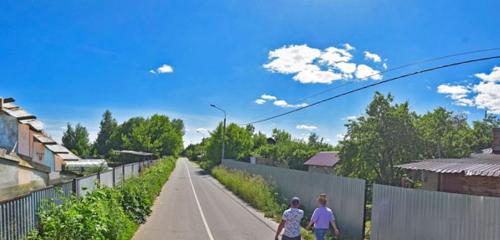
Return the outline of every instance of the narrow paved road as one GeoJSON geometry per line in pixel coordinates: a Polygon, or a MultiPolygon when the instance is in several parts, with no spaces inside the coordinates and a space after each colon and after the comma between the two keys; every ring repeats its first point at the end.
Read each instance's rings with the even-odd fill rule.
{"type": "Polygon", "coordinates": [[[145,224],[141,226],[133,239],[138,240],[170,239],[175,240],[189,240],[193,239],[200,240],[233,240],[244,239],[261,240],[274,239],[274,231],[277,225],[269,219],[264,218],[262,213],[257,212],[224,188],[217,180],[206,174],[198,167],[184,158],[178,160],[176,168],[155,203],[152,214],[145,224]]]}

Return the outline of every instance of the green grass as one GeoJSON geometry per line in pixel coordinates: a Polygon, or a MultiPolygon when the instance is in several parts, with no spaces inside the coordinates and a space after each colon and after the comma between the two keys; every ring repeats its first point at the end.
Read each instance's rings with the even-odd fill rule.
{"type": "MultiPolygon", "coordinates": [[[[228,189],[257,209],[264,212],[266,216],[272,218],[277,221],[281,221],[281,214],[287,207],[287,203],[280,198],[275,187],[264,180],[261,176],[255,175],[251,175],[245,172],[236,170],[231,170],[221,166],[217,166],[212,169],[211,173],[216,179],[228,189]]],[[[314,236],[308,231],[302,228],[302,238],[305,240],[312,240],[314,236]]]]}
{"type": "Polygon", "coordinates": [[[72,197],[63,199],[61,204],[51,200],[45,202],[38,213],[39,223],[38,229],[29,235],[27,239],[53,240],[76,240],[99,239],[122,240],[131,239],[140,224],[145,222],[146,217],[151,213],[151,208],[163,185],[168,179],[175,166],[176,158],[168,157],[161,160],[151,167],[141,172],[140,176],[126,180],[120,187],[112,188],[100,186],[94,191],[81,198],[72,197]]]}

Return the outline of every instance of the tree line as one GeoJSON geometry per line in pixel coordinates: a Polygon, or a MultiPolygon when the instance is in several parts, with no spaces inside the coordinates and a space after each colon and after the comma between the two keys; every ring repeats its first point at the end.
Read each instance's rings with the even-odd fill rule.
{"type": "Polygon", "coordinates": [[[183,149],[184,122],[180,119],[170,119],[168,116],[156,114],[148,118],[140,117],[133,117],[120,124],[111,116],[113,115],[108,109],[103,115],[100,125],[100,129],[98,133],[97,138],[92,144],[89,140],[89,135],[87,129],[80,124],[72,125],[68,123],[62,138],[63,145],[79,156],[92,158],[97,157],[102,157],[106,158],[112,155],[113,150],[130,150],[148,152],[152,153],[157,156],[178,155],[183,149]]]}
{"type": "MultiPolygon", "coordinates": [[[[408,102],[394,103],[394,97],[390,94],[386,95],[376,92],[372,100],[366,108],[365,114],[345,124],[346,132],[343,139],[335,146],[330,145],[313,132],[307,140],[293,139],[290,133],[275,128],[270,137],[261,132],[256,132],[253,126],[241,127],[233,123],[227,127],[225,136],[226,158],[244,160],[251,156],[270,159],[294,169],[305,170],[304,162],[319,151],[337,151],[341,160],[336,172],[340,175],[365,179],[371,183],[375,182],[385,184],[398,184],[403,173],[394,166],[418,160],[441,158],[461,158],[490,147],[492,143],[492,129],[500,126],[500,119],[494,115],[487,115],[481,120],[469,122],[466,114],[458,114],[441,107],[420,115],[411,110],[408,102]]],[[[221,158],[222,124],[219,124],[216,129],[211,132],[209,137],[203,139],[201,143],[189,145],[182,153],[191,159],[200,161],[207,166],[213,166],[219,163],[221,158]]]]}

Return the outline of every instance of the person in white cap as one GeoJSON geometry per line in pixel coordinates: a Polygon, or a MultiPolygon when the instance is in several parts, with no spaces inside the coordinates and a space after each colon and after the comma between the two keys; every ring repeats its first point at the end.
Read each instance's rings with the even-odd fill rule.
{"type": "Polygon", "coordinates": [[[301,240],[301,226],[300,224],[305,212],[299,208],[300,204],[300,199],[297,197],[293,197],[291,201],[290,208],[284,211],[282,216],[282,220],[278,227],[275,238],[275,240],[279,240],[279,235],[284,228],[284,232],[282,236],[282,240],[301,240]]]}

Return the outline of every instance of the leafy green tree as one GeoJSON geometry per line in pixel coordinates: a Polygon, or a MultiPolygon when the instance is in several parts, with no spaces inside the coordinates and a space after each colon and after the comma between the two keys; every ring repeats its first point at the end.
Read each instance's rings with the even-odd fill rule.
{"type": "Polygon", "coordinates": [[[366,110],[366,115],[346,124],[347,130],[346,138],[340,142],[341,146],[339,154],[341,159],[341,164],[337,171],[342,175],[366,179],[370,182],[374,182],[388,184],[397,184],[401,177],[400,173],[394,166],[417,159],[418,155],[418,151],[415,146],[418,142],[417,130],[415,126],[416,118],[416,114],[410,111],[408,103],[393,104],[393,95],[384,96],[382,93],[377,92],[366,110]]]}
{"type": "Polygon", "coordinates": [[[441,107],[431,111],[418,118],[417,123],[417,127],[421,141],[419,142],[420,152],[423,158],[459,158],[468,156],[472,150],[473,135],[465,117],[461,115],[454,115],[453,112],[447,110],[441,107]]]}
{"type": "Polygon", "coordinates": [[[108,155],[113,148],[116,147],[116,143],[112,141],[112,137],[113,133],[117,130],[118,124],[116,120],[112,117],[112,113],[108,110],[106,110],[100,123],[100,130],[97,136],[97,138],[94,144],[98,155],[105,156],[103,155],[108,155]]]}
{"type": "Polygon", "coordinates": [[[65,131],[62,138],[63,145],[75,154],[84,157],[88,157],[91,153],[91,149],[89,141],[88,133],[87,129],[80,124],[78,124],[74,127],[68,123],[65,131]]]}
{"type": "MultiPolygon", "coordinates": [[[[252,136],[249,131],[245,128],[239,127],[236,123],[232,123],[227,126],[226,130],[225,139],[225,158],[232,159],[241,159],[249,156],[253,146],[252,136]]],[[[222,137],[222,130],[223,126],[221,122],[216,129],[212,132],[207,146],[207,157],[209,161],[212,161],[217,163],[220,162],[221,157],[222,137]]]]}
{"type": "Polygon", "coordinates": [[[473,151],[479,151],[488,148],[492,147],[493,136],[492,134],[493,128],[497,128],[500,127],[500,119],[494,115],[490,114],[486,115],[482,121],[474,121],[473,124],[472,135],[473,133],[474,142],[472,143],[472,147],[473,151]]]}

